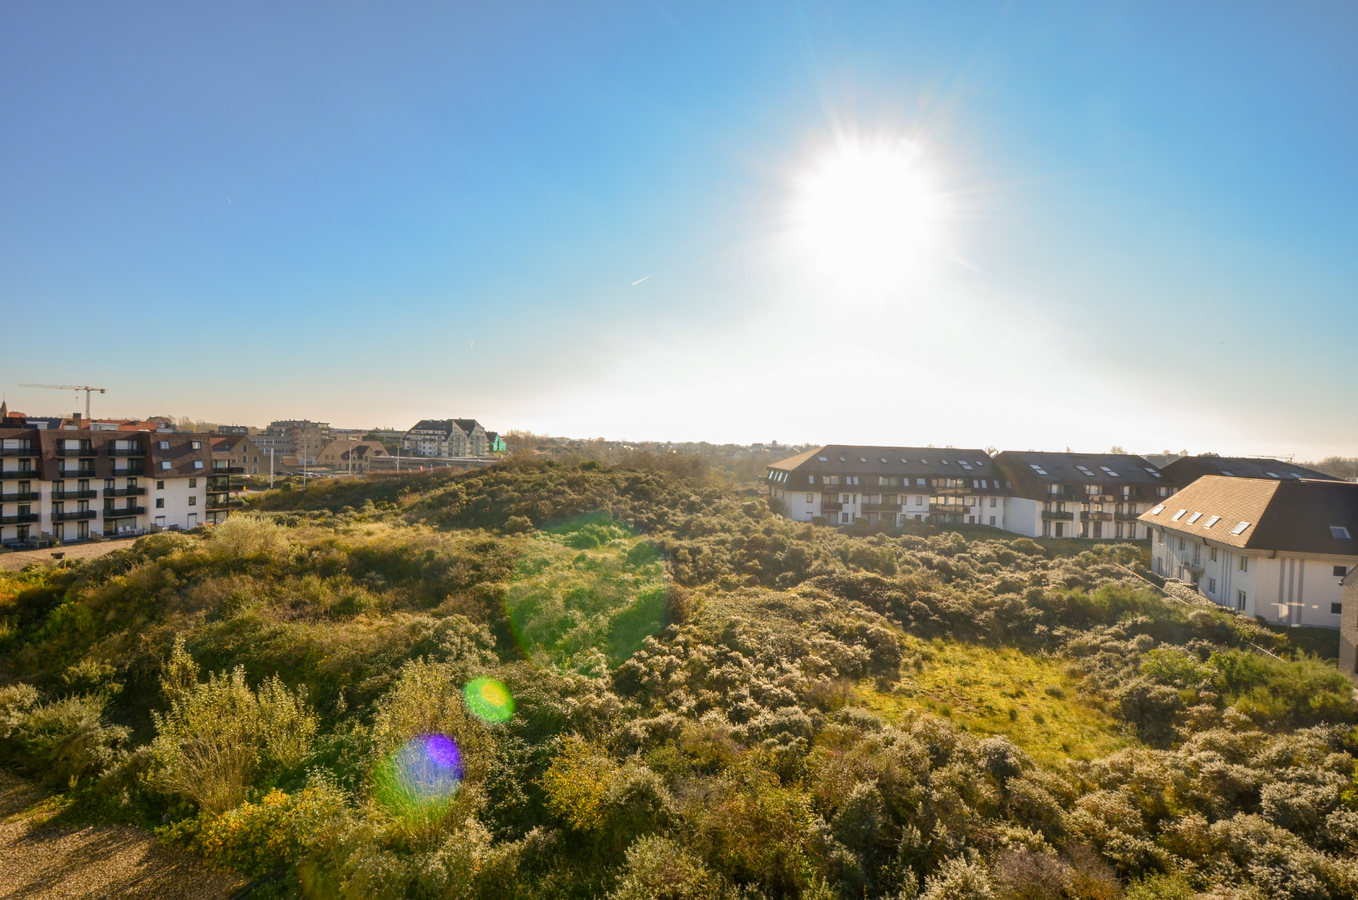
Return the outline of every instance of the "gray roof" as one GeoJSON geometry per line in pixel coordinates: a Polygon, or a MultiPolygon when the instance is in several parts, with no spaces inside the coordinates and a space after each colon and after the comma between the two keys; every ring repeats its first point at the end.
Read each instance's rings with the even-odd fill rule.
{"type": "Polygon", "coordinates": [[[1161,474],[1160,470],[1139,456],[1127,454],[1020,451],[1003,451],[995,457],[995,464],[1013,484],[1018,496],[1039,499],[1047,494],[1049,486],[1055,484],[1068,486],[1089,485],[1116,487],[1170,486],[1170,481],[1161,474]]]}
{"type": "Polygon", "coordinates": [[[1161,470],[1165,476],[1178,486],[1187,486],[1205,475],[1218,475],[1230,477],[1338,480],[1327,474],[1275,459],[1248,457],[1222,457],[1211,454],[1179,458],[1165,465],[1161,470]]]}
{"type": "Polygon", "coordinates": [[[802,477],[808,475],[884,476],[983,479],[993,483],[1001,476],[984,450],[975,449],[902,447],[857,445],[823,445],[771,464],[767,468],[772,472],[797,473],[787,484],[804,484],[802,477]]]}

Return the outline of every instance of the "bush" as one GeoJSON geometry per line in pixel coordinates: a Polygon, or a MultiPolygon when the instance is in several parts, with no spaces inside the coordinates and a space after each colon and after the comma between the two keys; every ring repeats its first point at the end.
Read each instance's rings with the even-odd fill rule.
{"type": "MultiPolygon", "coordinates": [[[[36,776],[47,783],[65,785],[105,770],[117,760],[119,749],[130,733],[127,728],[109,725],[102,720],[107,700],[102,696],[76,695],[34,707],[9,727],[10,736],[7,742],[9,761],[28,774],[36,776]]],[[[19,706],[11,697],[12,710],[19,706]]],[[[28,700],[26,693],[18,703],[28,700]]]]}
{"type": "Polygon", "coordinates": [[[609,895],[609,900],[721,900],[729,895],[728,886],[699,859],[675,841],[659,836],[646,836],[638,839],[628,848],[623,873],[618,885],[609,895]]]}
{"type": "Polygon", "coordinates": [[[290,795],[275,789],[267,793],[258,804],[247,802],[218,816],[195,820],[197,833],[189,841],[190,845],[217,867],[230,869],[254,876],[262,875],[299,860],[317,840],[323,830],[334,827],[344,811],[344,797],[332,787],[322,782],[290,795]]]}

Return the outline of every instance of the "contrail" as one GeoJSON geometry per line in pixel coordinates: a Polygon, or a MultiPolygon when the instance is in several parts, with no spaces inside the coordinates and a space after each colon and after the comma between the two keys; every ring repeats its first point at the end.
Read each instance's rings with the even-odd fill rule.
{"type": "Polygon", "coordinates": [[[634,285],[639,284],[644,281],[653,276],[648,275],[635,282],[633,282],[631,286],[636,286],[634,285]]]}

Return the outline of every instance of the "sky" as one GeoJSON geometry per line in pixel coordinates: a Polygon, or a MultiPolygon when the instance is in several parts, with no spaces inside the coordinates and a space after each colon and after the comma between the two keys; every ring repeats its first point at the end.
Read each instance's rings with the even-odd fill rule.
{"type": "Polygon", "coordinates": [[[11,407],[49,416],[83,409],[83,396],[22,387],[21,383],[96,384],[95,416],[171,415],[259,426],[279,418],[311,418],[344,427],[408,427],[421,418],[474,417],[490,429],[631,440],[819,442],[1288,455],[1306,459],[1358,453],[1358,214],[1358,6],[1351,3],[633,3],[0,4],[0,385],[11,407]]]}

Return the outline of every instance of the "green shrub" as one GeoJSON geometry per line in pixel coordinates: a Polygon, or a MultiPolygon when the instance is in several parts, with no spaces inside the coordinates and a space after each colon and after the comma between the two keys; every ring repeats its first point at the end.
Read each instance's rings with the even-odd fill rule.
{"type": "Polygon", "coordinates": [[[75,695],[34,707],[10,727],[10,736],[6,744],[11,764],[49,784],[64,785],[103,771],[116,761],[119,749],[130,733],[127,728],[109,725],[102,720],[107,700],[99,695],[75,695]]]}
{"type": "Polygon", "coordinates": [[[290,795],[275,789],[270,791],[257,803],[246,802],[216,817],[204,814],[181,831],[194,830],[195,834],[186,836],[188,844],[216,866],[255,876],[262,875],[298,860],[319,840],[323,831],[337,827],[345,807],[343,794],[322,782],[290,795]]]}

